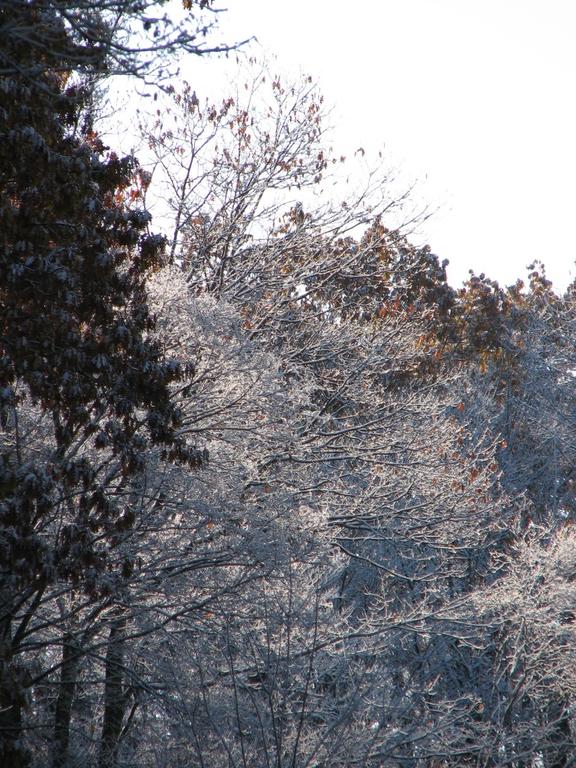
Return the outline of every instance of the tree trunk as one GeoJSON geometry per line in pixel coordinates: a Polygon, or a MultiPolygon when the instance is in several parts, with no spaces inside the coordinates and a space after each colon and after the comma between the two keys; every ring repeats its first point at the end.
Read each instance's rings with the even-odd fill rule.
{"type": "Polygon", "coordinates": [[[126,616],[119,616],[114,619],[111,625],[106,656],[105,675],[104,712],[99,761],[99,768],[115,768],[117,760],[117,755],[126,701],[123,689],[123,678],[125,643],[124,632],[126,624],[126,616]]]}
{"type": "Polygon", "coordinates": [[[54,720],[53,755],[52,768],[62,768],[66,763],[68,752],[72,706],[75,693],[80,654],[78,645],[72,634],[66,634],[63,639],[63,647],[60,686],[57,699],[54,720]]]}
{"type": "Polygon", "coordinates": [[[12,626],[12,599],[1,589],[0,594],[0,765],[12,768],[27,768],[30,764],[30,756],[23,743],[22,720],[22,712],[26,699],[24,669],[15,663],[13,657],[12,626]]]}

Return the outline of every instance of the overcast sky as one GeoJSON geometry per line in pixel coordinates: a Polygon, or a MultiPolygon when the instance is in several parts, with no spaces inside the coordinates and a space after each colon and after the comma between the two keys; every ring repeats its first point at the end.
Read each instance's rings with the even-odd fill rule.
{"type": "MultiPolygon", "coordinates": [[[[576,0],[365,0],[361,3],[343,0],[228,0],[228,12],[222,16],[219,38],[238,39],[254,35],[259,41],[248,50],[258,57],[264,50],[277,55],[279,66],[289,69],[300,67],[316,77],[329,103],[335,104],[332,116],[336,145],[348,151],[361,145],[375,152],[382,147],[389,164],[400,167],[406,182],[418,180],[416,196],[438,211],[422,228],[416,240],[427,241],[441,258],[450,259],[449,278],[458,285],[471,267],[507,284],[525,273],[525,265],[537,258],[543,260],[554,283],[563,288],[575,276],[576,240],[574,229],[576,172],[576,0]]],[[[197,69],[199,96],[210,97],[209,62],[197,69]]],[[[195,66],[186,75],[195,84],[195,66]]]]}

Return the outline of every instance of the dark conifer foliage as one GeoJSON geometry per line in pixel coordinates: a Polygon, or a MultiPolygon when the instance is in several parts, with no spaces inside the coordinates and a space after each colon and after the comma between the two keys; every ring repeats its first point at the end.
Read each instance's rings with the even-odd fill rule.
{"type": "Polygon", "coordinates": [[[178,65],[176,54],[189,53],[197,55],[231,50],[231,45],[207,45],[207,39],[214,26],[219,9],[213,7],[213,0],[183,0],[180,9],[171,8],[167,0],[15,0],[0,0],[0,35],[3,51],[0,61],[0,76],[13,75],[33,81],[49,69],[54,72],[77,72],[94,77],[107,77],[111,75],[134,75],[156,84],[173,74],[178,65]],[[26,45],[27,55],[23,58],[16,49],[26,45]]]}
{"type": "Polygon", "coordinates": [[[139,196],[132,189],[138,164],[133,157],[120,158],[105,147],[90,127],[91,82],[77,73],[87,42],[79,46],[64,5],[15,2],[0,7],[0,293],[0,418],[2,434],[0,473],[0,763],[15,766],[27,763],[19,727],[29,674],[19,660],[19,647],[30,615],[21,609],[33,606],[49,584],[60,578],[95,597],[103,590],[99,576],[110,570],[108,552],[121,532],[133,526],[134,518],[117,495],[123,481],[142,470],[148,447],[160,444],[171,458],[197,466],[203,456],[178,436],[179,413],[170,396],[170,384],[187,376],[191,369],[163,356],[150,334],[154,326],[145,291],[145,279],[163,264],[164,239],[148,231],[150,216],[142,207],[127,204],[139,196]],[[35,412],[42,431],[42,450],[31,450],[27,437],[30,427],[23,415],[35,412]]]}

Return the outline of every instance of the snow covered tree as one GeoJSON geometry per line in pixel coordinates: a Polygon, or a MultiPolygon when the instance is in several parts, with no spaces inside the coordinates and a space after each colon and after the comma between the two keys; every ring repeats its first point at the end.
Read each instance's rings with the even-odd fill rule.
{"type": "MultiPolygon", "coordinates": [[[[415,247],[397,223],[406,199],[389,194],[386,173],[368,171],[363,188],[326,196],[344,163],[326,147],[322,98],[309,78],[291,86],[252,65],[252,76],[221,104],[201,103],[190,86],[166,96],[145,135],[155,163],[154,174],[104,148],[91,122],[92,83],[106,72],[148,75],[177,44],[197,52],[203,47],[186,24],[180,31],[149,5],[115,1],[110,5],[0,3],[1,62],[0,195],[0,754],[6,765],[66,767],[80,757],[98,768],[182,766],[428,768],[466,766],[568,766],[574,742],[571,636],[572,500],[573,296],[556,297],[537,268],[528,287],[504,290],[481,274],[457,292],[447,284],[445,266],[427,247],[415,247]],[[163,184],[171,216],[168,259],[143,205],[150,184],[163,184]],[[144,37],[129,37],[142,24],[144,37]]],[[[184,3],[184,11],[210,11],[209,2],[184,3]]]]}
{"type": "Polygon", "coordinates": [[[188,688],[181,698],[194,703],[193,750],[199,760],[218,764],[226,757],[250,766],[259,754],[285,766],[322,758],[332,764],[415,765],[444,755],[443,740],[462,750],[463,738],[455,723],[475,716],[477,679],[461,678],[452,671],[473,634],[474,619],[462,608],[475,588],[493,575],[492,553],[502,546],[511,514],[497,499],[496,439],[482,433],[472,434],[460,420],[460,373],[449,354],[451,322],[458,296],[447,284],[444,268],[428,248],[414,248],[401,233],[382,224],[386,213],[402,202],[361,196],[339,205],[312,205],[303,188],[320,188],[331,161],[322,151],[321,102],[308,83],[291,89],[274,80],[269,87],[272,103],[261,122],[257,98],[251,90],[246,108],[234,100],[224,101],[221,110],[202,108],[189,91],[177,98],[180,119],[167,128],[164,118],[148,136],[172,191],[174,206],[174,255],[183,268],[191,295],[211,297],[238,310],[247,339],[278,361],[292,415],[283,438],[253,465],[266,509],[307,507],[316,519],[315,569],[305,565],[275,573],[235,596],[232,622],[220,613],[214,637],[204,627],[202,644],[194,643],[197,670],[204,669],[206,656],[221,659],[217,674],[196,693],[188,688]],[[274,667],[256,661],[273,644],[274,667]],[[303,593],[311,596],[294,615],[289,608],[303,593]],[[266,595],[275,593],[275,606],[285,606],[274,617],[266,595]],[[288,156],[301,140],[306,148],[303,155],[288,156]],[[339,554],[328,558],[322,548],[331,544],[339,554]],[[354,236],[360,223],[369,225],[360,237],[354,236]],[[270,640],[289,637],[290,647],[270,640]],[[295,190],[309,205],[293,200],[295,190]],[[266,118],[277,128],[267,131],[266,118]]]}
{"type": "Polygon", "coordinates": [[[575,693],[574,664],[574,536],[569,526],[554,534],[533,528],[504,556],[501,563],[503,575],[497,582],[480,590],[474,598],[480,631],[484,631],[484,653],[489,663],[486,667],[482,700],[479,704],[474,739],[476,759],[486,765],[509,765],[530,766],[538,764],[551,768],[570,765],[574,755],[576,728],[573,711],[575,693]]]}

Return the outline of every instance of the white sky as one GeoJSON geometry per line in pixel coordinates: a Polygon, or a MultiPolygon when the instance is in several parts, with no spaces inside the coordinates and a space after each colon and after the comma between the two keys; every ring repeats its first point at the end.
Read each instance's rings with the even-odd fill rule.
{"type": "MultiPolygon", "coordinates": [[[[374,152],[383,147],[389,164],[400,168],[407,182],[418,181],[416,195],[438,211],[422,228],[416,242],[428,241],[436,254],[450,260],[449,277],[454,286],[461,283],[470,267],[506,284],[525,274],[525,265],[537,258],[543,260],[556,286],[561,289],[576,275],[574,217],[576,170],[576,0],[296,0],[229,0],[217,38],[238,39],[255,35],[260,43],[247,50],[258,57],[263,49],[277,55],[280,67],[301,68],[316,77],[328,103],[334,104],[335,146],[349,152],[360,146],[374,152]]],[[[202,99],[210,96],[210,72],[218,69],[213,60],[187,67],[186,75],[202,99]]]]}

